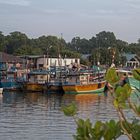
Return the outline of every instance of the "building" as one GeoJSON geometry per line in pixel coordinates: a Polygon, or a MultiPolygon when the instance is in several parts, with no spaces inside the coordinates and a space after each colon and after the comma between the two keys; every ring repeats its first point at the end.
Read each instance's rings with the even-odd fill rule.
{"type": "Polygon", "coordinates": [[[49,68],[51,66],[69,66],[70,67],[75,66],[79,66],[80,64],[80,59],[78,58],[46,58],[45,55],[42,59],[41,57],[37,59],[37,69],[44,68],[49,68]]]}
{"type": "Polygon", "coordinates": [[[25,60],[21,58],[17,57],[13,55],[8,54],[3,52],[0,52],[0,67],[1,71],[3,69],[8,69],[12,67],[19,67],[23,66],[23,65],[25,62],[25,60]]]}
{"type": "Polygon", "coordinates": [[[126,63],[126,67],[133,68],[135,68],[140,67],[140,60],[136,54],[125,54],[126,59],[127,59],[126,63]]]}

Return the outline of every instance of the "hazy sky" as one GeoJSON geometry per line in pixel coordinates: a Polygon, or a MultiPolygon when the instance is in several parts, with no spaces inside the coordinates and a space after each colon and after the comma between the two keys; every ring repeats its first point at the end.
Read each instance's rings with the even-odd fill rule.
{"type": "Polygon", "coordinates": [[[43,35],[55,35],[59,37],[63,34],[63,38],[67,41],[70,41],[73,37],[78,36],[82,38],[86,38],[88,39],[97,34],[101,31],[109,31],[114,32],[117,38],[125,41],[132,42],[137,42],[138,38],[140,38],[140,0],[0,0],[0,29],[4,34],[8,34],[14,31],[19,31],[25,33],[30,37],[34,38],[43,35]]]}

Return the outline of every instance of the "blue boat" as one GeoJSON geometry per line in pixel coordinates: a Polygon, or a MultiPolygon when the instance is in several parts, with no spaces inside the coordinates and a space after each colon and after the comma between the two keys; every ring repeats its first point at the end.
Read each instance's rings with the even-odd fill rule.
{"type": "Polygon", "coordinates": [[[22,89],[22,85],[23,85],[20,79],[17,78],[17,72],[15,71],[1,71],[0,74],[0,87],[3,88],[4,91],[8,91],[6,90],[10,91],[21,90],[22,89]]]}

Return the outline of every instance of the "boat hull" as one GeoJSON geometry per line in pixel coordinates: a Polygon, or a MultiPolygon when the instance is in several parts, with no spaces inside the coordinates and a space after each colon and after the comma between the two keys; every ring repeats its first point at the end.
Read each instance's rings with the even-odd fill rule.
{"type": "Polygon", "coordinates": [[[57,92],[55,91],[59,92],[62,92],[63,91],[62,84],[60,83],[49,83],[47,84],[46,82],[44,90],[47,92],[57,92]]]}
{"type": "Polygon", "coordinates": [[[36,83],[25,83],[24,85],[24,89],[25,91],[36,92],[41,92],[45,89],[42,88],[44,88],[44,84],[36,83]]]}
{"type": "Polygon", "coordinates": [[[99,93],[104,91],[105,83],[107,82],[103,81],[105,82],[100,82],[88,84],[82,85],[63,85],[63,89],[65,93],[70,94],[75,94],[90,93],[99,93]]]}
{"type": "Polygon", "coordinates": [[[4,91],[20,91],[22,88],[22,84],[18,82],[14,81],[1,81],[1,83],[0,83],[2,88],[3,88],[4,91]]]}

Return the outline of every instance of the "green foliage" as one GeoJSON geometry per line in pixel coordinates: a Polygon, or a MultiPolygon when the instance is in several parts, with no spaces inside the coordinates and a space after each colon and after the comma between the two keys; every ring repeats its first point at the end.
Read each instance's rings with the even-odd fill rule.
{"type": "Polygon", "coordinates": [[[15,49],[14,54],[19,56],[22,55],[20,56],[25,55],[38,55],[42,54],[42,50],[39,48],[34,48],[31,46],[26,46],[24,45],[22,46],[16,50],[15,49]]]}
{"type": "Polygon", "coordinates": [[[135,69],[133,70],[132,70],[134,78],[138,80],[139,82],[140,80],[140,69],[135,69]]]}
{"type": "Polygon", "coordinates": [[[106,128],[105,126],[104,139],[106,140],[110,140],[114,139],[114,140],[121,136],[122,132],[121,131],[120,123],[118,121],[116,124],[115,120],[110,120],[110,121],[105,123],[106,128]]]}
{"type": "Polygon", "coordinates": [[[115,68],[112,68],[108,69],[108,70],[106,74],[105,78],[109,83],[113,85],[117,83],[119,80],[119,78],[116,72],[115,68]]]}
{"type": "Polygon", "coordinates": [[[67,106],[62,107],[62,109],[65,115],[68,116],[74,116],[76,113],[77,109],[75,104],[73,103],[67,106]]]}
{"type": "MultiPolygon", "coordinates": [[[[105,140],[109,140],[116,139],[122,134],[120,126],[120,124],[118,121],[117,124],[114,120],[110,120],[109,122],[102,123],[104,122],[98,121],[96,122],[94,126],[92,126],[92,124],[89,119],[85,120],[81,119],[77,119],[76,122],[77,126],[77,130],[75,135],[73,135],[74,139],[77,140],[101,140],[103,137],[105,140]]],[[[66,116],[75,116],[76,114],[76,109],[77,111],[75,104],[70,104],[70,105],[63,107],[62,108],[63,111],[66,116]]]]}
{"type": "Polygon", "coordinates": [[[129,84],[125,84],[122,88],[122,86],[118,86],[115,91],[115,96],[114,105],[117,109],[118,107],[125,108],[126,106],[126,102],[127,100],[130,96],[131,92],[131,88],[129,84]]]}
{"type": "Polygon", "coordinates": [[[89,119],[85,120],[85,121],[81,119],[77,120],[77,133],[76,134],[78,135],[74,135],[74,138],[77,140],[89,140],[91,137],[91,135],[90,135],[92,131],[92,125],[89,119]]]}

